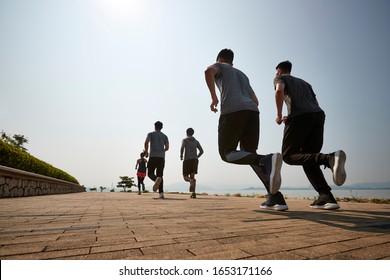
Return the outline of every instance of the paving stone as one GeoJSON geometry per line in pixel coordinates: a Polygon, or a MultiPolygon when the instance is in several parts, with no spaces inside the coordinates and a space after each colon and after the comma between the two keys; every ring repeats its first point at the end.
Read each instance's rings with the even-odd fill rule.
{"type": "Polygon", "coordinates": [[[166,199],[157,199],[155,193],[145,193],[140,196],[135,193],[77,193],[73,194],[0,199],[0,259],[32,259],[113,260],[117,259],[156,260],[192,259],[205,260],[219,259],[234,260],[244,259],[273,260],[320,260],[376,259],[386,260],[390,259],[390,205],[362,203],[340,203],[341,207],[338,211],[315,210],[308,207],[312,200],[288,198],[289,211],[281,212],[260,209],[259,205],[265,198],[214,196],[199,195],[197,199],[190,199],[188,195],[166,193],[166,199]]]}

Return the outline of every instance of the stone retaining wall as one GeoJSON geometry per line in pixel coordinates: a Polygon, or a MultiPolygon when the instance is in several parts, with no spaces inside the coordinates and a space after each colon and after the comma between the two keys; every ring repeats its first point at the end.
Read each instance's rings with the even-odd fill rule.
{"type": "Polygon", "coordinates": [[[79,192],[85,192],[85,187],[72,183],[37,174],[3,166],[0,165],[0,198],[7,198],[29,196],[74,193],[79,192]]]}

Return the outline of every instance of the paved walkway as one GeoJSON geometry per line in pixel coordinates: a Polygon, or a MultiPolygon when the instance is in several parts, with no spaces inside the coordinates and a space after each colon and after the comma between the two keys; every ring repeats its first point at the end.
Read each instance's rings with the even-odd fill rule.
{"type": "Polygon", "coordinates": [[[149,259],[153,260],[186,259],[209,260],[220,259],[232,260],[243,259],[298,260],[311,259],[324,259],[328,260],[359,259],[367,260],[390,259],[390,205],[355,203],[341,203],[341,209],[334,211],[309,209],[310,200],[300,199],[287,199],[290,211],[280,212],[259,209],[259,204],[264,199],[243,197],[209,196],[200,196],[196,199],[190,199],[188,195],[166,194],[166,199],[157,199],[157,194],[147,193],[140,195],[133,193],[77,193],[71,194],[4,199],[0,199],[0,259],[25,259],[29,260],[42,259],[89,259],[94,260],[111,259],[149,259]]]}

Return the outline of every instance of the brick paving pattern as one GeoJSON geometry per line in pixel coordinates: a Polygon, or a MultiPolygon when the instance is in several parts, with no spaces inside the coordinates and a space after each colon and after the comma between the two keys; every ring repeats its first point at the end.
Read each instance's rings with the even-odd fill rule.
{"type": "Polygon", "coordinates": [[[310,200],[288,198],[289,211],[283,212],[259,209],[259,205],[264,199],[245,197],[211,196],[199,196],[194,200],[183,194],[166,194],[164,199],[157,199],[158,194],[150,193],[116,193],[85,193],[0,199],[0,260],[47,260],[51,259],[94,260],[191,260],[230,260],[249,259],[286,260],[367,260],[390,260],[390,205],[382,204],[340,202],[341,208],[335,211],[319,210],[309,208],[310,200]]]}

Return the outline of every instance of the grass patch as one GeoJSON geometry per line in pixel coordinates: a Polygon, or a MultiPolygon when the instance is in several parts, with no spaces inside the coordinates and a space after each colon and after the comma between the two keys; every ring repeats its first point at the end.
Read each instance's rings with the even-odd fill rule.
{"type": "MultiPolygon", "coordinates": [[[[335,197],[336,201],[341,202],[352,202],[365,203],[386,204],[390,204],[390,199],[382,198],[360,198],[353,195],[352,196],[351,198],[347,197],[335,197]]],[[[222,195],[220,194],[212,194],[212,196],[238,197],[257,198],[266,199],[268,195],[260,194],[255,194],[255,193],[244,195],[240,193],[226,193],[222,195]]],[[[165,193],[180,194],[184,194],[186,195],[191,193],[181,192],[167,192],[165,193]]],[[[309,200],[316,200],[318,197],[315,196],[311,198],[307,197],[302,198],[302,199],[309,200]]],[[[202,193],[198,193],[195,195],[209,196],[210,194],[204,192],[202,193]]],[[[290,199],[286,196],[284,196],[285,199],[290,199]]]]}
{"type": "Polygon", "coordinates": [[[347,197],[340,198],[336,198],[337,201],[344,202],[349,202],[366,203],[385,204],[390,204],[390,199],[380,198],[364,198],[358,197],[353,194],[352,190],[350,190],[351,196],[351,198],[347,197]]]}
{"type": "MultiPolygon", "coordinates": [[[[351,198],[347,197],[339,198],[340,197],[335,197],[336,201],[341,202],[352,202],[365,203],[386,204],[390,204],[390,199],[382,198],[360,198],[352,195],[352,197],[351,198]]],[[[230,194],[232,193],[227,193],[222,196],[231,197],[240,197],[261,198],[267,198],[267,195],[257,194],[252,193],[254,194],[243,195],[240,193],[236,193],[230,194]]],[[[305,197],[302,199],[309,200],[315,200],[319,197],[308,198],[310,197],[305,197]]],[[[288,199],[288,196],[284,196],[285,199],[288,199]]],[[[215,196],[219,196],[221,195],[215,194],[213,195],[215,196]]]]}
{"type": "Polygon", "coordinates": [[[336,200],[339,202],[349,202],[366,203],[385,204],[390,204],[390,199],[382,198],[368,198],[350,197],[352,198],[347,197],[339,198],[337,196],[336,200]]]}

